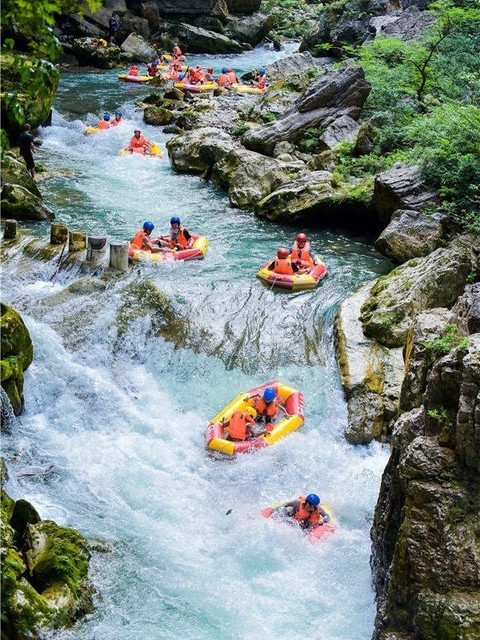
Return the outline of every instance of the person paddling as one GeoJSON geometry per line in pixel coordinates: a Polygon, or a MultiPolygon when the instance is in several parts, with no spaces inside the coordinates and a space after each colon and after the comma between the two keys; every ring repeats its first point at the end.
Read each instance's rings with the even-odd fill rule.
{"type": "Polygon", "coordinates": [[[272,511],[287,517],[298,523],[301,528],[307,530],[315,526],[322,525],[330,521],[330,517],[320,503],[319,495],[311,493],[306,496],[300,496],[296,499],[283,504],[272,511]]]}

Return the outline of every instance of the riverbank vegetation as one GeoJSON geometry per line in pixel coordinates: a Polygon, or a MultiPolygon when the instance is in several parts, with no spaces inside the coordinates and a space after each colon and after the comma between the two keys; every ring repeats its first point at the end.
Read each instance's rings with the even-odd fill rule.
{"type": "Polygon", "coordinates": [[[362,175],[387,169],[400,160],[408,164],[420,164],[427,184],[439,192],[442,209],[467,228],[480,231],[480,76],[478,70],[478,52],[480,48],[480,10],[474,9],[472,0],[459,0],[454,4],[444,1],[431,5],[430,9],[435,17],[435,24],[419,38],[407,41],[396,37],[380,37],[363,46],[347,48],[349,54],[357,58],[372,86],[372,90],[366,103],[364,115],[370,122],[371,149],[362,156],[353,144],[344,144],[340,150],[339,171],[347,175],[362,175]]]}

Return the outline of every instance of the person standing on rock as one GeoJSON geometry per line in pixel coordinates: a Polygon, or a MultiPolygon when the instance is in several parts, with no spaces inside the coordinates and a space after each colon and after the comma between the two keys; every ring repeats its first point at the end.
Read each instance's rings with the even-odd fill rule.
{"type": "Polygon", "coordinates": [[[108,21],[109,27],[108,39],[110,44],[114,44],[115,42],[114,43],[115,36],[119,26],[118,21],[113,12],[108,21]]]}
{"type": "Polygon", "coordinates": [[[31,176],[33,180],[35,176],[35,165],[33,155],[36,151],[34,144],[34,136],[30,133],[31,129],[30,124],[26,123],[23,128],[23,131],[19,137],[19,148],[20,154],[25,160],[27,169],[31,176]]]}

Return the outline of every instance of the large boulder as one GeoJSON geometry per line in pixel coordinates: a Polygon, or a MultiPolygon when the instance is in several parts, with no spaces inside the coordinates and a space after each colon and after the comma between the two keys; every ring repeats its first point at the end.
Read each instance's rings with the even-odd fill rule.
{"type": "Polygon", "coordinates": [[[219,129],[212,127],[206,127],[191,131],[183,135],[174,137],[167,142],[167,148],[171,164],[176,171],[194,173],[202,172],[210,168],[217,162],[221,160],[234,146],[231,137],[226,133],[219,129]]]}
{"type": "Polygon", "coordinates": [[[1,314],[0,319],[1,339],[1,383],[8,396],[15,415],[20,415],[23,408],[23,394],[24,372],[30,365],[33,359],[33,347],[29,332],[20,315],[12,308],[1,303],[0,308],[1,314]]]}
{"type": "Polygon", "coordinates": [[[41,198],[41,194],[35,181],[27,169],[23,159],[14,157],[9,151],[7,154],[3,154],[1,162],[1,184],[2,188],[6,184],[13,184],[22,186],[31,193],[40,198],[41,198]]]}
{"type": "Polygon", "coordinates": [[[234,148],[214,166],[211,178],[213,182],[227,189],[230,202],[233,206],[241,208],[253,208],[261,200],[281,185],[289,181],[288,175],[283,171],[281,162],[241,148],[234,148]]]}
{"type": "Polygon", "coordinates": [[[51,220],[55,218],[54,213],[47,207],[43,203],[41,198],[27,190],[25,187],[15,184],[5,184],[0,191],[1,218],[11,218],[19,220],[31,220],[36,221],[51,220]]]}
{"type": "Polygon", "coordinates": [[[383,440],[389,435],[391,421],[397,416],[400,391],[404,370],[402,349],[385,349],[373,340],[365,337],[360,319],[360,309],[368,297],[372,284],[366,285],[343,301],[338,312],[336,322],[336,343],[337,357],[342,385],[347,399],[348,415],[348,428],[345,434],[346,439],[353,444],[366,444],[374,439],[383,440]]]}
{"type": "Polygon", "coordinates": [[[316,128],[326,128],[344,115],[356,121],[359,117],[364,103],[370,91],[370,84],[365,80],[363,70],[359,67],[350,67],[345,69],[329,71],[315,80],[311,84],[293,104],[291,108],[288,109],[273,122],[247,132],[242,136],[242,143],[249,149],[268,155],[272,155],[277,143],[283,141],[295,142],[302,138],[307,129],[316,128]]]}
{"type": "Polygon", "coordinates": [[[419,37],[427,30],[431,28],[435,21],[435,16],[427,11],[421,11],[415,6],[411,6],[402,11],[398,11],[382,16],[373,17],[369,23],[370,29],[374,31],[376,37],[394,37],[406,40],[411,40],[419,37]]]}
{"type": "Polygon", "coordinates": [[[240,53],[243,49],[242,45],[230,38],[222,34],[183,23],[175,24],[174,31],[175,35],[184,46],[185,50],[191,53],[206,53],[217,54],[240,53]]]}
{"type": "Polygon", "coordinates": [[[399,264],[413,258],[425,256],[441,246],[445,239],[446,216],[441,214],[425,215],[417,211],[399,209],[393,213],[390,223],[384,230],[375,242],[375,249],[394,262],[399,264]]]}
{"type": "Polygon", "coordinates": [[[430,204],[435,201],[437,194],[427,188],[422,178],[420,166],[408,166],[402,163],[396,163],[391,169],[376,176],[373,203],[380,221],[385,224],[389,223],[394,212],[399,209],[420,211],[430,204]]]}
{"type": "Polygon", "coordinates": [[[133,61],[144,63],[148,60],[156,59],[156,53],[154,48],[146,41],[145,37],[136,33],[130,33],[121,46],[122,51],[128,55],[131,59],[133,61]]]}
{"type": "MultiPolygon", "coordinates": [[[[300,90],[304,90],[311,82],[311,75],[313,71],[315,74],[323,73],[323,68],[321,71],[312,55],[308,52],[302,53],[298,52],[265,66],[267,74],[267,80],[270,88],[269,95],[272,89],[281,88],[287,85],[295,88],[300,87],[300,90]]],[[[249,81],[254,78],[254,71],[249,71],[242,76],[242,80],[249,81]]]]}
{"type": "Polygon", "coordinates": [[[421,311],[437,307],[451,307],[457,298],[462,293],[469,276],[476,267],[470,244],[459,241],[446,248],[439,248],[425,258],[413,259],[392,271],[389,275],[380,277],[370,292],[369,298],[362,306],[362,318],[365,334],[388,347],[399,347],[405,345],[408,333],[412,326],[415,315],[421,311]]]}
{"type": "MultiPolygon", "coordinates": [[[[118,44],[123,44],[130,35],[135,34],[146,40],[148,40],[151,34],[148,20],[142,17],[135,15],[129,13],[129,14],[123,16],[119,23],[119,27],[115,34],[115,42],[118,44]]],[[[144,62],[149,61],[147,60],[153,59],[149,56],[144,62]]]]}
{"type": "Polygon", "coordinates": [[[79,38],[74,40],[69,44],[64,44],[64,50],[75,57],[79,64],[86,66],[91,66],[102,69],[108,69],[116,67],[122,61],[126,61],[128,56],[122,52],[121,48],[117,46],[102,46],[94,39],[88,38],[79,38]]]}
{"type": "Polygon", "coordinates": [[[236,17],[228,19],[226,25],[226,35],[236,41],[240,42],[244,42],[254,46],[260,43],[268,34],[273,27],[275,20],[273,15],[259,13],[241,18],[236,17]]]}

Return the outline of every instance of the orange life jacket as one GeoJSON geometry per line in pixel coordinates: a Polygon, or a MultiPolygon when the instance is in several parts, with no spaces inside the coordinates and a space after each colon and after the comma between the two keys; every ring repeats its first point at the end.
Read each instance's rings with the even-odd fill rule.
{"type": "Polygon", "coordinates": [[[203,82],[205,77],[205,73],[200,69],[196,70],[195,69],[193,74],[195,79],[195,80],[197,83],[201,83],[203,82]]]}
{"type": "Polygon", "coordinates": [[[134,76],[138,76],[138,67],[131,67],[127,75],[134,76]]]}
{"type": "Polygon", "coordinates": [[[227,74],[222,74],[224,73],[220,74],[217,80],[217,84],[220,86],[228,86],[230,85],[230,81],[227,74]]]}
{"type": "Polygon", "coordinates": [[[292,248],[291,258],[294,262],[298,263],[302,266],[313,266],[314,262],[309,251],[310,247],[310,243],[307,241],[302,249],[299,247],[296,240],[292,248]]]}
{"type": "Polygon", "coordinates": [[[111,123],[110,127],[111,126],[116,126],[121,122],[121,118],[117,119],[115,118],[111,123]]]}
{"type": "Polygon", "coordinates": [[[102,120],[97,124],[97,128],[103,130],[110,128],[110,124],[108,121],[102,120]]]}
{"type": "Polygon", "coordinates": [[[259,75],[255,82],[256,86],[262,89],[266,88],[266,76],[264,73],[263,75],[259,75]]]}
{"type": "Polygon", "coordinates": [[[148,144],[146,140],[142,134],[138,139],[134,134],[131,139],[130,143],[130,147],[135,148],[148,146],[148,144]]]}
{"type": "Polygon", "coordinates": [[[248,414],[241,411],[235,411],[229,421],[227,429],[230,437],[235,440],[245,440],[247,436],[247,424],[255,424],[254,419],[248,414]]]}
{"type": "Polygon", "coordinates": [[[134,248],[148,251],[152,250],[146,245],[144,245],[143,240],[148,234],[142,229],[138,231],[137,231],[133,239],[130,243],[134,248]]]}
{"type": "Polygon", "coordinates": [[[189,240],[185,237],[184,231],[187,230],[182,226],[181,225],[177,235],[175,239],[171,238],[170,240],[170,244],[173,249],[177,244],[178,244],[185,248],[187,248],[189,244],[189,240]]]}
{"type": "Polygon", "coordinates": [[[235,72],[231,71],[232,72],[227,72],[226,76],[232,84],[237,84],[238,82],[238,80],[235,74],[235,72]]]}
{"type": "Polygon", "coordinates": [[[255,401],[255,409],[260,417],[261,416],[275,417],[278,411],[277,401],[275,398],[272,402],[268,403],[261,397],[255,401]]]}
{"type": "Polygon", "coordinates": [[[283,275],[293,275],[294,273],[291,260],[289,258],[285,259],[281,259],[277,258],[275,261],[275,265],[273,271],[276,273],[283,275]]]}
{"type": "Polygon", "coordinates": [[[173,48],[172,57],[176,58],[180,58],[181,55],[182,57],[182,52],[179,46],[176,46],[173,48]]]}
{"type": "Polygon", "coordinates": [[[319,523],[320,517],[319,507],[315,507],[314,511],[308,511],[305,506],[306,502],[306,496],[299,496],[299,508],[293,516],[294,519],[309,525],[313,525],[319,523]]]}

